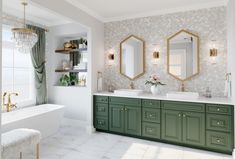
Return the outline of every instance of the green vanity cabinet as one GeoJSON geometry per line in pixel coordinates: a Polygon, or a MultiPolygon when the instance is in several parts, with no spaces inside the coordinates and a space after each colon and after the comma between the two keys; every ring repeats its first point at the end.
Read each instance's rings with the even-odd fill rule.
{"type": "Polygon", "coordinates": [[[216,151],[232,153],[234,146],[234,127],[233,106],[225,105],[207,104],[206,109],[206,117],[207,115],[206,122],[206,137],[207,137],[206,141],[206,145],[207,147],[216,151]]]}
{"type": "Polygon", "coordinates": [[[183,143],[192,145],[197,146],[204,146],[205,144],[205,115],[204,113],[190,112],[183,112],[183,143]]]}
{"type": "Polygon", "coordinates": [[[162,121],[161,134],[161,138],[164,140],[176,142],[181,142],[182,140],[182,124],[181,111],[171,110],[162,110],[162,121]]]}
{"type": "Polygon", "coordinates": [[[110,115],[109,122],[109,130],[113,132],[122,133],[124,133],[130,135],[140,136],[141,134],[141,100],[137,99],[125,98],[114,97],[110,97],[109,102],[110,100],[110,106],[109,117],[110,115]]]}
{"type": "Polygon", "coordinates": [[[97,129],[104,130],[108,130],[108,111],[109,113],[108,97],[100,96],[94,96],[94,127],[97,129]]]}
{"type": "Polygon", "coordinates": [[[160,126],[161,120],[161,114],[160,105],[160,101],[156,100],[142,100],[142,136],[145,137],[155,139],[160,139],[161,135],[161,124],[160,126]]]}
{"type": "Polygon", "coordinates": [[[116,105],[112,104],[109,107],[109,117],[110,115],[109,122],[109,130],[115,132],[123,133],[124,131],[124,126],[125,122],[124,117],[125,116],[124,111],[124,106],[120,105],[116,105]]]}
{"type": "Polygon", "coordinates": [[[205,113],[202,111],[205,111],[205,105],[203,104],[199,104],[183,102],[163,102],[162,105],[162,127],[161,131],[162,139],[167,141],[174,142],[182,144],[197,146],[204,146],[205,144],[205,113]]]}
{"type": "Polygon", "coordinates": [[[166,143],[170,143],[218,152],[232,154],[234,146],[234,106],[230,105],[208,104],[193,102],[165,101],[150,99],[131,98],[108,96],[104,96],[94,96],[94,127],[99,131],[103,131],[138,137],[138,138],[161,141],[166,143]]]}

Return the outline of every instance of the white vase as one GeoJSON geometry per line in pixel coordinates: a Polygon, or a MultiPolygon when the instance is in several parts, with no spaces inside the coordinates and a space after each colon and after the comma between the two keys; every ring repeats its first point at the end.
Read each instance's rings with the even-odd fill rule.
{"type": "Polygon", "coordinates": [[[151,85],[151,93],[154,95],[156,95],[160,94],[160,90],[159,86],[157,86],[153,85],[152,87],[151,85]]]}

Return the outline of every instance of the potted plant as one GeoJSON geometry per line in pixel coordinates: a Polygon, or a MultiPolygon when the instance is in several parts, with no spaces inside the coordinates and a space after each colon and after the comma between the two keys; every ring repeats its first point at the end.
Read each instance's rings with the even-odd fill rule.
{"type": "Polygon", "coordinates": [[[62,75],[59,81],[61,82],[59,83],[63,86],[69,86],[70,84],[70,77],[67,75],[62,75]]]}
{"type": "Polygon", "coordinates": [[[59,83],[63,86],[72,86],[77,85],[79,81],[76,75],[74,74],[68,75],[64,74],[66,75],[62,75],[59,81],[61,82],[59,83]]]}
{"type": "Polygon", "coordinates": [[[87,40],[83,38],[80,38],[79,41],[79,49],[86,48],[87,48],[87,40]]]}
{"type": "Polygon", "coordinates": [[[151,91],[153,95],[156,95],[160,93],[160,88],[159,87],[167,84],[162,83],[158,77],[156,76],[158,75],[152,75],[147,81],[146,79],[145,85],[150,85],[151,87],[151,91]]]}
{"type": "Polygon", "coordinates": [[[79,81],[76,74],[71,74],[70,77],[70,84],[73,85],[77,85],[79,81]]]}

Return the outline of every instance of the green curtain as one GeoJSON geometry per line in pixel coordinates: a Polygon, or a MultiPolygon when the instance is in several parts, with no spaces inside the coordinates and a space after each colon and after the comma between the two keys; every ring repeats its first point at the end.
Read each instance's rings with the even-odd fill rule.
{"type": "Polygon", "coordinates": [[[45,60],[46,44],[46,40],[45,29],[30,25],[27,25],[27,28],[34,30],[34,31],[38,36],[38,41],[32,49],[31,52],[31,57],[34,69],[35,77],[36,99],[36,104],[38,105],[47,103],[47,92],[46,75],[45,60]]]}

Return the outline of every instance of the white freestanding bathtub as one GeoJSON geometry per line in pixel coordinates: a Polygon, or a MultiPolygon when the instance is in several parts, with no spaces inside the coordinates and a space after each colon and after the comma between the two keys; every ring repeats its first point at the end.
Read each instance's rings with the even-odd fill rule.
{"type": "Polygon", "coordinates": [[[61,123],[64,113],[64,106],[51,104],[46,104],[44,105],[34,106],[17,110],[7,113],[2,113],[2,133],[9,131],[13,129],[22,128],[27,128],[39,130],[42,134],[43,138],[47,137],[57,132],[61,123]]]}

